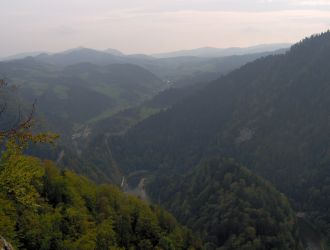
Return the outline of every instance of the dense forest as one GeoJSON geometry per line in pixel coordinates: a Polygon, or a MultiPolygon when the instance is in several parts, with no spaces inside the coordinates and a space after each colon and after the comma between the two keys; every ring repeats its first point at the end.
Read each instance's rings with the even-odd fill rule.
{"type": "Polygon", "coordinates": [[[247,250],[260,249],[301,249],[298,238],[295,215],[286,197],[277,191],[273,186],[244,167],[239,165],[232,160],[215,158],[207,161],[198,166],[182,177],[178,177],[159,175],[148,188],[150,195],[171,211],[184,224],[192,228],[194,232],[198,232],[204,243],[206,249],[243,249],[247,250]]]}
{"type": "Polygon", "coordinates": [[[328,206],[330,200],[328,195],[329,149],[329,132],[328,128],[329,106],[329,81],[330,31],[304,39],[295,45],[285,54],[265,57],[248,64],[233,72],[209,84],[203,89],[192,96],[168,109],[146,119],[131,129],[123,136],[112,137],[110,142],[116,160],[125,173],[144,171],[149,176],[161,174],[165,175],[184,173],[203,160],[213,156],[230,157],[244,164],[251,170],[269,180],[292,201],[296,210],[301,211],[329,236],[329,229],[328,206]]]}
{"type": "Polygon", "coordinates": [[[2,121],[8,120],[2,124],[1,138],[2,150],[0,164],[0,235],[15,248],[23,249],[158,249],[227,249],[301,249],[297,234],[295,217],[286,198],[275,190],[272,186],[242,167],[229,160],[212,160],[193,170],[181,180],[176,178],[161,176],[153,182],[161,185],[149,186],[151,196],[163,193],[159,199],[168,201],[159,203],[168,207],[187,228],[180,225],[173,216],[158,205],[149,204],[133,196],[124,193],[117,187],[110,185],[98,185],[68,170],[60,170],[54,162],[27,155],[25,150],[32,144],[49,143],[50,147],[59,136],[51,133],[35,133],[32,128],[34,121],[34,105],[29,115],[11,119],[12,113],[18,110],[6,108],[15,106],[15,96],[6,84],[1,86],[3,98],[2,121]]]}
{"type": "Polygon", "coordinates": [[[228,160],[214,159],[197,168],[176,183],[169,177],[160,176],[157,186],[151,188],[150,195],[162,193],[161,202],[173,212],[181,222],[193,230],[195,235],[189,230],[179,225],[173,216],[158,206],[148,204],[132,196],[123,193],[117,187],[109,185],[98,185],[67,170],[59,170],[53,162],[26,155],[22,152],[28,143],[52,142],[57,136],[50,134],[31,134],[24,125],[15,133],[2,136],[2,143],[6,143],[0,163],[0,235],[20,249],[155,249],[214,249],[220,246],[225,249],[300,249],[296,229],[295,217],[286,198],[275,190],[271,185],[244,168],[228,160]]]}
{"type": "MultiPolygon", "coordinates": [[[[0,134],[0,141],[2,149],[0,163],[0,235],[15,248],[20,249],[130,249],[201,249],[201,242],[189,230],[178,224],[174,217],[160,207],[143,202],[137,198],[124,193],[115,186],[107,185],[97,185],[87,179],[67,170],[59,170],[54,162],[23,154],[27,146],[32,143],[53,143],[57,135],[50,133],[34,134],[32,130],[33,121],[32,112],[28,116],[21,118],[13,123],[9,120],[4,124],[12,124],[7,128],[2,127],[0,134]]],[[[1,104],[2,121],[11,116],[12,109],[6,109],[11,105],[7,102],[1,104]]],[[[9,89],[1,80],[1,92],[3,95],[9,89]]],[[[10,90],[6,96],[10,95],[10,90]]]]}

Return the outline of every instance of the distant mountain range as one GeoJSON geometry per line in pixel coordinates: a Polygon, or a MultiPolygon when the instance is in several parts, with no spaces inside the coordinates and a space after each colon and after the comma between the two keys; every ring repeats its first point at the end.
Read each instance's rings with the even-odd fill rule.
{"type": "Polygon", "coordinates": [[[184,56],[207,57],[220,57],[236,55],[242,55],[246,54],[259,53],[267,51],[275,51],[281,49],[287,49],[292,45],[288,43],[279,43],[277,44],[265,44],[248,47],[242,48],[238,47],[226,48],[222,48],[206,47],[188,50],[181,50],[172,52],[164,53],[153,54],[152,56],[159,58],[180,57],[184,56]]]}
{"type": "MultiPolygon", "coordinates": [[[[215,79],[255,59],[272,54],[282,53],[283,51],[267,52],[244,55],[215,58],[191,57],[157,58],[145,55],[125,55],[119,51],[111,49],[100,51],[87,48],[80,47],[52,54],[36,52],[22,54],[14,56],[9,60],[0,62],[0,75],[6,76],[11,83],[20,86],[21,94],[25,100],[31,101],[37,98],[39,102],[41,111],[45,113],[47,118],[54,126],[54,130],[70,136],[73,128],[88,122],[103,119],[108,119],[116,113],[140,104],[155,95],[160,91],[172,87],[178,87],[191,86],[198,83],[204,83],[215,79]],[[86,112],[77,112],[83,108],[86,112]],[[25,58],[18,59],[21,56],[25,58]]],[[[154,109],[147,105],[149,107],[142,106],[139,112],[145,117],[168,106],[154,109]]],[[[141,119],[134,118],[134,122],[141,119]]]]}
{"type": "MultiPolygon", "coordinates": [[[[209,80],[213,80],[220,76],[229,72],[232,70],[258,58],[272,54],[279,54],[286,51],[282,49],[268,52],[253,53],[241,55],[236,55],[220,57],[205,57],[187,56],[163,58],[156,58],[151,56],[138,54],[132,55],[123,55],[120,51],[109,49],[105,51],[102,51],[81,47],[76,48],[53,54],[35,52],[13,56],[11,59],[5,60],[6,63],[15,60],[21,60],[20,56],[25,57],[33,57],[36,61],[57,67],[63,67],[76,64],[85,63],[91,63],[96,65],[121,64],[134,64],[142,67],[151,72],[163,80],[173,84],[180,82],[179,84],[182,85],[182,80],[186,82],[195,81],[191,79],[204,79],[205,73],[215,75],[209,80]]],[[[7,72],[0,72],[0,74],[4,74],[7,72]]]]}
{"type": "Polygon", "coordinates": [[[45,53],[47,52],[41,51],[36,51],[32,52],[26,52],[20,53],[5,57],[1,58],[0,57],[0,61],[8,61],[12,60],[23,59],[23,58],[33,56],[31,57],[37,56],[41,54],[45,53]]]}
{"type": "MultiPolygon", "coordinates": [[[[5,62],[0,62],[0,72],[8,78],[10,83],[19,87],[19,93],[25,101],[30,102],[36,99],[38,100],[38,108],[46,118],[47,122],[52,125],[52,129],[64,135],[71,136],[73,127],[93,119],[99,119],[104,116],[106,117],[120,110],[136,105],[153,96],[163,89],[165,84],[162,80],[147,70],[137,65],[129,64],[119,64],[99,65],[88,63],[79,63],[72,65],[56,65],[37,60],[41,55],[34,58],[30,57],[24,59],[5,62]]],[[[76,52],[69,52],[70,55],[76,52]]],[[[64,58],[67,58],[65,53],[64,58]]]]}
{"type": "Polygon", "coordinates": [[[133,54],[127,55],[120,51],[116,49],[109,48],[105,50],[98,50],[89,48],[81,47],[74,48],[66,50],[61,52],[55,53],[50,53],[43,51],[37,51],[20,53],[5,57],[1,58],[0,57],[0,61],[4,61],[20,59],[31,56],[36,56],[40,55],[44,56],[57,55],[62,55],[80,52],[84,51],[86,54],[91,53],[96,53],[112,55],[122,57],[120,56],[142,57],[146,58],[151,57],[161,58],[180,57],[220,57],[236,55],[240,55],[265,52],[275,51],[276,50],[289,48],[292,45],[288,43],[278,43],[276,44],[265,44],[248,47],[217,48],[211,47],[207,47],[199,48],[188,50],[182,50],[165,53],[157,53],[149,55],[147,54],[133,54]]]}
{"type": "MultiPolygon", "coordinates": [[[[29,57],[0,62],[0,75],[6,76],[10,83],[19,87],[19,93],[24,101],[31,102],[36,99],[38,100],[38,111],[47,125],[52,125],[48,129],[61,134],[66,143],[75,143],[74,147],[70,146],[74,152],[78,152],[95,136],[103,132],[107,134],[121,133],[147,117],[169,108],[175,103],[180,101],[204,86],[208,82],[216,79],[242,66],[247,63],[268,55],[283,53],[283,50],[244,55],[214,58],[192,57],[157,58],[145,55],[125,55],[117,51],[110,50],[101,51],[81,47],[54,54],[40,53],[31,53],[29,57]]],[[[99,163],[103,170],[99,170],[94,179],[104,176],[111,168],[105,169],[101,166],[104,162],[108,162],[108,157],[99,163]]],[[[100,152],[104,151],[104,148],[100,147],[100,152]]],[[[109,179],[101,177],[103,181],[109,179]]],[[[82,172],[80,167],[77,171],[82,172]]],[[[85,171],[90,175],[90,171],[85,171]]]]}

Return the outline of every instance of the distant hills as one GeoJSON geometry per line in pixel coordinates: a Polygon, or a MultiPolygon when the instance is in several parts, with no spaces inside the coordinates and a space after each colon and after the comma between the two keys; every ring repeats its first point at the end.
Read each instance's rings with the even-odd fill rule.
{"type": "Polygon", "coordinates": [[[38,51],[22,53],[17,54],[5,57],[0,59],[2,61],[21,59],[31,56],[37,56],[41,54],[44,56],[48,55],[48,56],[60,54],[69,54],[73,52],[79,54],[83,52],[86,54],[94,52],[95,53],[99,52],[104,53],[115,56],[146,57],[164,58],[177,57],[221,57],[237,55],[256,54],[254,53],[270,52],[282,49],[287,49],[293,44],[285,43],[278,43],[274,44],[263,44],[254,46],[246,47],[217,48],[211,47],[205,47],[188,50],[181,50],[170,52],[165,53],[145,54],[126,54],[116,49],[109,48],[105,50],[98,50],[89,48],[81,47],[74,48],[59,52],[55,53],[48,53],[44,51],[38,51]]]}
{"type": "MultiPolygon", "coordinates": [[[[24,54],[15,56],[10,60],[0,62],[0,75],[7,77],[11,84],[19,86],[23,99],[31,102],[35,99],[38,99],[40,110],[54,127],[55,131],[59,131],[71,134],[73,127],[78,128],[83,124],[109,118],[120,111],[140,104],[156,95],[160,91],[172,87],[184,87],[213,80],[255,59],[275,53],[282,53],[281,51],[260,53],[237,56],[233,56],[214,58],[186,57],[164,58],[156,58],[144,55],[125,55],[119,51],[111,49],[100,51],[87,48],[80,47],[53,54],[39,53],[24,54]],[[30,55],[22,59],[14,59],[25,55],[30,55]],[[81,108],[85,112],[78,112],[81,108]]],[[[154,112],[144,109],[144,118],[154,112]]]]}
{"type": "MultiPolygon", "coordinates": [[[[38,102],[38,111],[44,127],[61,134],[61,138],[66,141],[73,152],[70,157],[75,153],[79,154],[88,147],[88,142],[92,137],[104,134],[121,133],[148,117],[171,107],[203,87],[207,83],[216,79],[256,59],[272,54],[284,53],[282,51],[266,52],[236,56],[214,58],[192,57],[156,58],[145,55],[125,55],[115,50],[101,51],[79,47],[54,54],[44,53],[19,59],[0,62],[0,75],[6,76],[10,83],[19,87],[19,93],[23,100],[30,105],[36,98],[38,102]]],[[[106,170],[101,165],[108,161],[106,157],[104,162],[99,161],[101,169],[94,179],[109,174],[112,168],[106,170]]],[[[105,150],[100,148],[96,158],[105,150]]],[[[66,156],[70,155],[66,149],[66,156]]]]}
{"type": "Polygon", "coordinates": [[[124,52],[123,54],[121,51],[114,49],[108,48],[110,49],[106,49],[104,52],[114,55],[119,56],[124,56],[124,52]]]}
{"type": "Polygon", "coordinates": [[[175,83],[183,78],[199,75],[202,73],[215,73],[218,77],[229,72],[233,69],[237,68],[248,62],[267,55],[283,53],[285,50],[266,51],[262,52],[239,55],[216,57],[207,58],[207,57],[186,56],[163,58],[157,58],[145,55],[124,55],[115,51],[111,53],[85,48],[78,48],[54,54],[41,54],[35,57],[36,60],[56,65],[63,66],[86,62],[101,65],[116,63],[126,63],[135,64],[145,68],[159,77],[164,80],[168,80],[175,83]]]}
{"type": "MultiPolygon", "coordinates": [[[[40,62],[45,63],[49,66],[54,67],[61,67],[83,63],[89,63],[97,65],[120,64],[132,64],[141,66],[172,86],[180,86],[189,85],[190,83],[205,82],[213,80],[245,64],[258,58],[272,54],[280,54],[285,52],[285,49],[275,50],[276,46],[261,46],[251,47],[253,48],[241,49],[238,54],[236,49],[228,49],[226,53],[221,53],[223,54],[218,56],[211,52],[210,57],[202,56],[203,57],[189,55],[161,58],[140,54],[126,55],[117,50],[109,49],[102,51],[81,47],[76,48],[53,54],[36,52],[16,55],[2,60],[7,63],[17,60],[21,60],[27,57],[31,57],[40,62]]],[[[6,71],[1,71],[0,75],[6,76],[6,71]]]]}
{"type": "Polygon", "coordinates": [[[30,57],[20,60],[15,60],[7,62],[0,62],[0,70],[9,80],[11,84],[15,84],[19,89],[19,93],[26,102],[30,103],[37,99],[38,103],[38,109],[46,118],[47,123],[51,124],[54,130],[63,134],[70,135],[73,133],[72,129],[87,123],[93,119],[97,120],[111,115],[121,110],[138,104],[154,95],[164,88],[165,83],[156,76],[142,67],[131,64],[119,64],[99,65],[88,63],[81,63],[68,66],[55,65],[38,60],[39,56],[36,58],[30,57]]]}
{"type": "Polygon", "coordinates": [[[122,62],[121,58],[114,55],[110,53],[96,50],[87,48],[76,48],[72,49],[58,53],[52,54],[48,54],[46,53],[38,55],[35,59],[52,64],[59,65],[70,65],[74,64],[87,62],[95,64],[102,64],[117,63],[122,62]]]}
{"type": "Polygon", "coordinates": [[[288,43],[279,43],[277,44],[265,44],[248,47],[242,48],[238,47],[224,48],[204,47],[195,49],[187,50],[181,50],[172,52],[164,53],[153,54],[152,56],[159,58],[179,57],[184,56],[208,57],[220,57],[236,55],[241,55],[248,54],[259,53],[267,51],[274,51],[282,49],[287,49],[292,45],[288,43]]]}
{"type": "Polygon", "coordinates": [[[26,57],[35,56],[45,53],[44,51],[33,51],[35,52],[30,52],[20,53],[5,57],[1,58],[0,57],[0,61],[8,61],[13,60],[22,59],[26,57]]]}

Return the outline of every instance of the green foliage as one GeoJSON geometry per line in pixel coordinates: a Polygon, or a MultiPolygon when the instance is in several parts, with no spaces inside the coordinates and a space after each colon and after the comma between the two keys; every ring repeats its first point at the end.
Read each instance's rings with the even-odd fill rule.
{"type": "Polygon", "coordinates": [[[183,223],[199,233],[205,244],[205,249],[219,249],[223,250],[232,249],[260,250],[265,249],[301,249],[297,237],[295,216],[287,199],[270,184],[252,173],[247,169],[235,163],[231,160],[221,159],[213,159],[199,166],[183,177],[179,178],[174,176],[168,177],[160,176],[153,181],[149,189],[154,198],[158,197],[163,205],[169,209],[183,223]]]}
{"type": "Polygon", "coordinates": [[[8,197],[11,197],[21,204],[28,207],[34,207],[36,206],[39,195],[36,188],[41,185],[40,179],[43,174],[42,168],[40,168],[40,164],[39,160],[32,157],[24,156],[19,156],[10,152],[11,149],[7,149],[9,150],[3,157],[1,160],[0,171],[0,190],[6,193],[8,197]]]}
{"type": "Polygon", "coordinates": [[[107,185],[98,186],[88,180],[69,171],[59,171],[51,161],[42,161],[36,158],[25,156],[13,145],[8,144],[8,148],[3,154],[0,172],[0,234],[20,248],[25,249],[101,249],[165,249],[183,249],[187,246],[198,246],[199,241],[192,241],[191,233],[177,224],[174,218],[160,208],[151,206],[134,197],[124,194],[115,187],[107,185]]]}
{"type": "Polygon", "coordinates": [[[13,243],[17,242],[16,241],[17,234],[15,231],[16,222],[17,218],[16,210],[14,205],[2,192],[0,195],[0,235],[9,241],[13,243]]]}
{"type": "MultiPolygon", "coordinates": [[[[100,250],[115,249],[161,249],[159,246],[161,241],[165,236],[169,239],[174,236],[181,239],[182,246],[198,246],[199,242],[192,241],[191,233],[179,225],[173,218],[162,211],[147,204],[136,198],[125,194],[115,187],[110,185],[98,186],[86,178],[77,175],[70,171],[58,169],[55,164],[51,161],[25,155],[24,151],[30,143],[51,142],[58,136],[50,133],[40,134],[34,134],[31,130],[33,123],[32,114],[25,120],[20,120],[18,124],[7,130],[0,130],[1,153],[0,164],[0,236],[10,240],[18,249],[38,249],[42,250],[53,249],[73,250],[94,249],[100,250]],[[169,223],[174,224],[171,229],[164,226],[169,223]],[[165,214],[160,221],[158,213],[165,214]],[[164,218],[168,218],[168,223],[164,218]]],[[[169,240],[168,244],[174,247],[175,243],[169,240]]],[[[186,249],[182,247],[174,249],[186,249]]]]}
{"type": "Polygon", "coordinates": [[[8,134],[6,139],[4,136],[0,136],[0,140],[6,141],[6,151],[2,152],[0,160],[0,191],[6,194],[8,198],[11,198],[21,205],[31,208],[37,208],[37,201],[39,197],[38,188],[40,189],[41,181],[41,177],[43,174],[43,170],[39,159],[34,157],[27,156],[22,154],[23,149],[27,146],[28,142],[52,142],[56,137],[56,135],[50,134],[41,134],[35,135],[26,130],[30,128],[27,122],[26,125],[22,127],[17,131],[8,134]]]}

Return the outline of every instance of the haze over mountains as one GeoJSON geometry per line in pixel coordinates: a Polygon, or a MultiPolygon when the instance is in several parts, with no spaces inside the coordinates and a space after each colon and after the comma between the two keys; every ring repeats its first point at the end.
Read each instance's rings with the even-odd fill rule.
{"type": "MultiPolygon", "coordinates": [[[[15,183],[14,174],[0,175],[0,217],[5,219],[3,224],[0,219],[0,233],[16,245],[29,249],[124,249],[242,249],[249,250],[280,249],[325,249],[330,246],[329,150],[330,42],[330,31],[304,39],[287,50],[288,44],[225,49],[206,48],[159,55],[125,55],[115,50],[99,51],[82,47],[54,54],[41,54],[19,59],[0,62],[0,73],[7,77],[9,83],[17,86],[21,102],[28,108],[34,100],[38,99],[37,118],[44,121],[42,132],[49,129],[60,134],[61,138],[55,147],[31,145],[24,153],[40,158],[32,158],[9,144],[8,157],[1,160],[1,169],[20,169],[15,160],[16,154],[24,161],[35,167],[33,173],[45,169],[35,176],[39,184],[31,182],[26,190],[33,190],[32,200],[40,209],[36,211],[29,208],[25,213],[18,194],[9,197],[1,183],[15,183]],[[71,169],[99,183],[110,183],[118,187],[98,186],[66,170],[71,169]],[[56,164],[38,159],[52,159],[62,170],[57,170],[56,164]],[[162,206],[174,215],[176,219],[157,206],[162,206]],[[36,230],[26,226],[33,222],[36,230]],[[126,194],[133,194],[141,199],[134,198],[126,194]],[[8,230],[2,230],[1,224],[6,226],[8,230]]],[[[6,119],[16,112],[8,110],[9,116],[0,117],[6,119]]],[[[23,168],[21,175],[27,175],[28,171],[23,168]]]]}
{"type": "Polygon", "coordinates": [[[18,1],[1,1],[0,86],[0,250],[330,250],[330,29],[330,0],[129,0],[40,0],[18,1]]]}
{"type": "Polygon", "coordinates": [[[83,47],[79,47],[55,53],[39,52],[40,51],[33,52],[29,52],[16,54],[6,57],[0,59],[1,61],[10,60],[21,59],[25,57],[32,56],[37,56],[41,54],[45,55],[64,54],[68,54],[72,52],[79,51],[88,50],[96,52],[104,52],[112,55],[119,56],[135,56],[142,55],[155,57],[159,58],[180,57],[184,56],[205,57],[220,57],[236,55],[240,55],[274,51],[277,50],[290,48],[291,44],[287,43],[279,43],[277,44],[265,44],[242,48],[237,47],[229,48],[222,48],[206,47],[188,50],[183,50],[171,52],[152,54],[142,54],[144,53],[136,54],[126,54],[116,49],[110,48],[102,51],[83,47]]]}
{"type": "MultiPolygon", "coordinates": [[[[133,55],[127,56],[116,50],[99,51],[80,47],[54,54],[41,54],[24,58],[0,62],[0,72],[9,79],[11,83],[19,87],[22,98],[30,103],[37,99],[39,103],[40,110],[56,131],[63,133],[70,137],[78,127],[109,117],[122,110],[138,105],[157,94],[157,93],[170,87],[181,87],[212,80],[254,59],[273,53],[282,53],[282,51],[266,52],[245,55],[214,58],[182,57],[158,59],[149,56],[133,55]],[[78,111],[86,110],[82,113],[78,111]]],[[[153,111],[149,109],[148,113],[153,111]]]]}
{"type": "Polygon", "coordinates": [[[269,51],[269,52],[288,48],[292,45],[291,44],[285,43],[281,43],[277,44],[267,44],[259,45],[243,48],[234,47],[232,48],[222,48],[206,47],[189,50],[182,50],[173,52],[153,54],[153,56],[160,58],[176,57],[183,56],[209,57],[221,57],[235,55],[240,55],[256,53],[260,53],[265,51],[269,51]]]}

